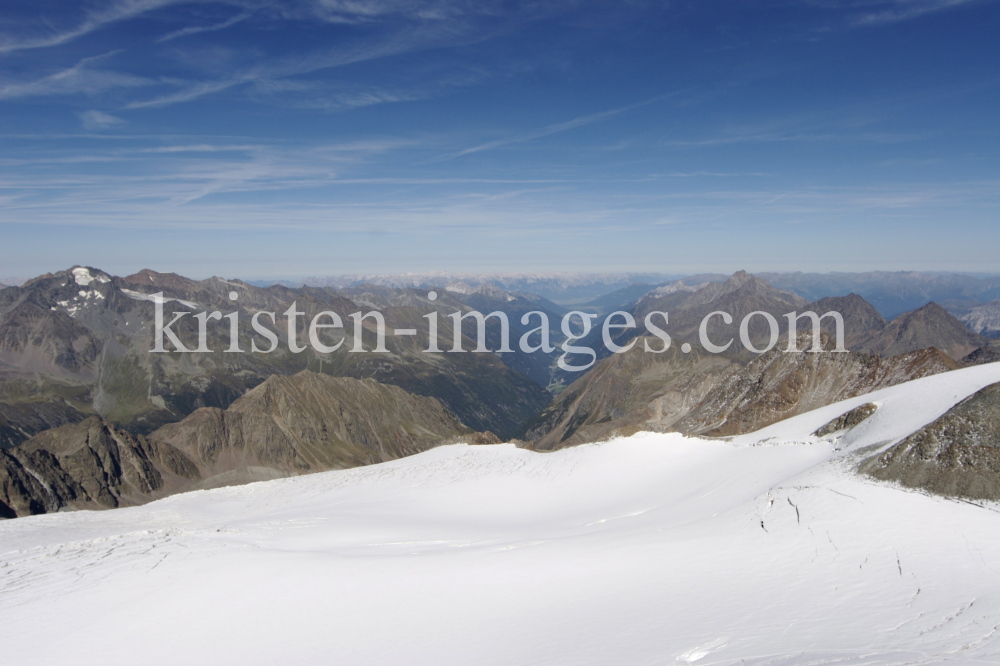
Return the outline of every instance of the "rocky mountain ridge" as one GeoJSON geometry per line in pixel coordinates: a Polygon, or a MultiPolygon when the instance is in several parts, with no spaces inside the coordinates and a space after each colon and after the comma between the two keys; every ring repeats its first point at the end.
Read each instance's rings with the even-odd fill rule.
{"type": "Polygon", "coordinates": [[[338,378],[305,371],[290,377],[275,375],[234,402],[228,409],[201,408],[178,423],[168,424],[148,435],[132,434],[95,416],[38,434],[10,451],[0,451],[0,518],[72,509],[94,509],[136,505],[182,491],[231,485],[333,469],[342,469],[393,460],[449,442],[491,443],[500,441],[490,433],[473,433],[436,399],[412,395],[397,387],[366,379],[338,378]]]}
{"type": "MultiPolygon", "coordinates": [[[[961,365],[936,349],[921,350],[887,358],[858,352],[837,353],[787,352],[776,348],[746,364],[722,356],[693,352],[686,354],[673,347],[663,354],[648,354],[636,350],[603,359],[594,369],[559,395],[526,429],[524,437],[535,450],[551,450],[606,438],[614,434],[648,430],[710,436],[728,436],[746,433],[815,408],[914,379],[956,369],[961,365]]],[[[801,334],[798,349],[807,349],[811,335],[801,334]]],[[[833,341],[824,334],[823,343],[826,350],[833,348],[833,341]]]]}

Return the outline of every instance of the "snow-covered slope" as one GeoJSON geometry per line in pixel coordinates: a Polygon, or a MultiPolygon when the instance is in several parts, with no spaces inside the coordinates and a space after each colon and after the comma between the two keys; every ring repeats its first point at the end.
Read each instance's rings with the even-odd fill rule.
{"type": "Polygon", "coordinates": [[[4,630],[3,663],[150,664],[882,664],[1000,664],[1000,514],[995,507],[948,500],[869,481],[851,472],[855,451],[897,440],[938,417],[969,394],[1000,380],[1000,363],[928,377],[815,411],[725,443],[653,433],[541,454],[506,446],[446,446],[402,460],[363,468],[178,495],[139,508],[36,516],[0,523],[0,622],[4,630]],[[820,440],[808,434],[849,409],[872,401],[880,407],[874,416],[843,436],[820,440]]]}

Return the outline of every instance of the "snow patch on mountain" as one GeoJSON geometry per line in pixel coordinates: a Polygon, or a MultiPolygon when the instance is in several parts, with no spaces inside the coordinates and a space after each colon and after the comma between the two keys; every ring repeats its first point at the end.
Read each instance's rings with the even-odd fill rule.
{"type": "Polygon", "coordinates": [[[76,267],[71,270],[71,273],[74,277],[75,282],[81,286],[87,286],[96,281],[102,284],[110,282],[110,278],[106,275],[99,273],[96,275],[92,275],[89,269],[82,267],[76,267]]]}
{"type": "MultiPolygon", "coordinates": [[[[155,302],[154,295],[135,291],[124,288],[121,288],[120,291],[129,298],[136,300],[155,302]]],[[[163,302],[165,303],[175,301],[188,308],[195,308],[199,307],[197,303],[180,299],[163,297],[163,302]]]]}
{"type": "Polygon", "coordinates": [[[695,285],[686,285],[683,280],[658,287],[650,291],[646,296],[656,298],[683,291],[688,292],[695,292],[706,286],[709,283],[702,283],[695,285]]]}

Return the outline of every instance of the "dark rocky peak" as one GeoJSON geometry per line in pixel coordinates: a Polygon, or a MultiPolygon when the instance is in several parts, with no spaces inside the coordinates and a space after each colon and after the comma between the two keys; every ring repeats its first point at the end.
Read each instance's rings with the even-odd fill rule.
{"type": "MultiPolygon", "coordinates": [[[[852,293],[846,296],[823,298],[805,307],[802,311],[812,311],[821,317],[828,312],[838,312],[843,317],[845,346],[852,351],[867,350],[866,343],[879,335],[889,324],[874,307],[861,296],[852,293]]],[[[835,335],[836,323],[831,317],[821,321],[822,330],[829,335],[835,335]]],[[[809,325],[806,321],[802,320],[800,326],[809,325]]]]}

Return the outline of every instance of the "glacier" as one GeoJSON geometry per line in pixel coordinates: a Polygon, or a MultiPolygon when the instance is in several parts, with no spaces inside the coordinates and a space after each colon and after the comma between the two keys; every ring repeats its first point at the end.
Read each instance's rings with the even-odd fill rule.
{"type": "Polygon", "coordinates": [[[181,494],[135,508],[35,516],[0,522],[0,621],[4,628],[3,663],[148,664],[691,664],[814,665],[818,664],[1000,664],[1000,505],[939,497],[867,479],[853,472],[857,460],[910,434],[985,386],[1000,381],[1000,363],[920,379],[809,412],[748,435],[720,441],[649,432],[544,454],[505,445],[447,445],[401,460],[360,468],[181,494]],[[877,404],[876,414],[850,431],[818,439],[809,433],[858,405],[877,404]]]}

